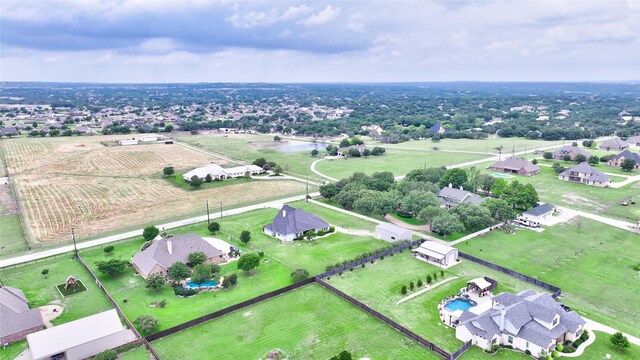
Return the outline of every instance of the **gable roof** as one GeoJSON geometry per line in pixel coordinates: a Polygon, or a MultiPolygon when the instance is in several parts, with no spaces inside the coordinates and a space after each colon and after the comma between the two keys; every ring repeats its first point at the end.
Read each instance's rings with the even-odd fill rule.
{"type": "Polygon", "coordinates": [[[613,137],[615,138],[608,139],[602,142],[599,146],[600,149],[608,148],[615,149],[619,149],[624,148],[629,146],[629,144],[618,137],[613,137]]]}
{"type": "Polygon", "coordinates": [[[402,234],[406,232],[411,232],[411,230],[395,225],[387,223],[381,223],[376,226],[376,230],[380,229],[391,233],[398,234],[402,234]]]}
{"type": "Polygon", "coordinates": [[[627,143],[632,144],[640,144],[640,135],[636,136],[629,137],[626,141],[627,143]]]}
{"type": "Polygon", "coordinates": [[[218,257],[224,253],[196,234],[188,234],[154,240],[152,244],[146,249],[137,253],[133,258],[132,261],[146,276],[157,264],[166,269],[176,262],[180,262],[187,263],[189,254],[196,252],[202,252],[206,254],[208,258],[218,257]]]}
{"type": "Polygon", "coordinates": [[[564,146],[559,149],[553,152],[553,156],[563,156],[573,152],[577,154],[581,154],[588,158],[591,154],[585,150],[581,148],[574,146],[564,146]]]}
{"type": "Polygon", "coordinates": [[[449,206],[452,206],[463,203],[468,203],[477,205],[482,203],[485,199],[475,194],[465,190],[451,187],[443,187],[438,194],[442,203],[449,206]]]}
{"type": "Polygon", "coordinates": [[[30,309],[26,297],[23,292],[19,289],[11,287],[2,287],[0,290],[0,338],[39,326],[43,326],[43,321],[39,309],[30,309]]]}
{"type": "Polygon", "coordinates": [[[570,176],[570,172],[577,172],[583,174],[585,174],[584,178],[588,180],[599,182],[609,182],[610,180],[609,176],[593,168],[586,162],[581,163],[563,171],[559,176],[570,176]]]}
{"type": "Polygon", "coordinates": [[[275,233],[286,235],[287,234],[294,234],[313,229],[327,228],[329,224],[320,218],[301,209],[294,208],[284,204],[272,222],[264,227],[275,233]]]}
{"type": "Polygon", "coordinates": [[[436,258],[441,259],[451,252],[457,250],[454,248],[446,245],[432,240],[427,240],[422,243],[418,248],[414,249],[414,251],[436,258]]]}
{"type": "Polygon", "coordinates": [[[631,151],[625,149],[623,151],[616,155],[611,158],[613,160],[617,160],[621,158],[625,158],[625,159],[629,158],[633,159],[637,162],[636,163],[640,164],[640,154],[631,152],[631,151]]]}
{"type": "Polygon", "coordinates": [[[523,158],[516,158],[512,157],[495,163],[490,167],[495,168],[517,170],[523,169],[527,172],[533,172],[540,171],[539,166],[535,165],[528,160],[523,158]]]}
{"type": "Polygon", "coordinates": [[[554,211],[555,207],[555,206],[552,205],[547,203],[543,203],[543,204],[537,206],[532,209],[523,212],[524,215],[539,216],[541,216],[550,212],[554,211]]]}

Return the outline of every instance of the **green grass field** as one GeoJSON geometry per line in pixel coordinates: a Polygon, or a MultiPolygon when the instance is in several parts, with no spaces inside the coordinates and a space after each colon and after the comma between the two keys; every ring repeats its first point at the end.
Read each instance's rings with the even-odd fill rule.
{"type": "Polygon", "coordinates": [[[0,281],[3,285],[19,288],[24,292],[32,308],[54,303],[65,308],[62,315],[52,321],[54,325],[61,324],[113,308],[86,270],[77,260],[72,259],[70,254],[63,257],[50,258],[23,266],[7,268],[0,270],[0,281]],[[83,282],[88,290],[64,298],[55,287],[60,284],[65,282],[68,276],[73,276],[83,282]],[[44,268],[49,269],[49,274],[45,277],[40,273],[44,268]]]}
{"type": "Polygon", "coordinates": [[[151,344],[162,358],[176,359],[188,354],[190,359],[260,359],[273,349],[283,349],[290,360],[301,359],[327,359],[343,350],[349,350],[356,360],[365,357],[373,359],[440,359],[435,353],[430,352],[386,325],[328,291],[316,285],[309,285],[299,289],[156,341],[151,344]]]}
{"type": "Polygon", "coordinates": [[[20,353],[28,348],[27,340],[21,340],[10,345],[6,349],[0,348],[0,360],[12,360],[16,358],[20,353]]]}
{"type": "Polygon", "coordinates": [[[144,345],[141,345],[133,349],[120,354],[119,355],[118,359],[121,360],[151,360],[151,354],[149,353],[144,345]]]}
{"type": "Polygon", "coordinates": [[[439,268],[414,258],[406,251],[377,261],[373,264],[367,264],[365,268],[359,268],[344,273],[340,276],[334,276],[327,282],[394,320],[413,331],[449,351],[453,352],[461,346],[462,342],[455,338],[455,330],[442,324],[439,317],[437,306],[441,299],[447,296],[455,295],[462,287],[466,286],[466,281],[483,276],[488,276],[498,281],[500,287],[493,293],[507,291],[511,292],[518,291],[534,287],[516,279],[477,264],[468,261],[464,261],[445,271],[445,278],[458,276],[458,278],[429,291],[403,303],[396,305],[397,301],[405,296],[400,293],[403,285],[408,286],[410,281],[417,282],[418,278],[425,282],[426,275],[438,273],[438,281],[442,280],[439,268]]]}
{"type": "Polygon", "coordinates": [[[356,158],[347,158],[332,160],[324,160],[316,164],[316,170],[328,176],[339,179],[348,177],[354,172],[362,172],[367,174],[371,174],[375,172],[390,171],[396,176],[403,175],[415,169],[420,169],[426,167],[432,167],[447,166],[482,159],[491,155],[456,153],[414,151],[387,149],[386,153],[381,156],[375,156],[356,158]]]}
{"type": "MultiPolygon", "coordinates": [[[[214,188],[232,185],[254,181],[247,178],[235,178],[237,179],[232,179],[221,181],[203,182],[199,189],[214,188]]],[[[190,190],[194,191],[197,190],[188,183],[183,179],[183,172],[179,172],[169,177],[162,177],[166,180],[172,184],[185,190],[190,190]]]]}
{"type": "Polygon", "coordinates": [[[638,346],[631,344],[629,348],[619,351],[611,344],[610,339],[611,335],[603,332],[595,332],[596,340],[593,344],[586,348],[583,354],[579,359],[592,360],[597,360],[606,359],[606,354],[610,354],[612,360],[633,360],[640,359],[640,346],[638,346]]]}
{"type": "Polygon", "coordinates": [[[0,253],[11,253],[28,249],[28,245],[24,236],[18,213],[9,215],[0,216],[0,234],[3,234],[0,238],[0,253]]]}
{"type": "Polygon", "coordinates": [[[398,144],[392,144],[387,147],[411,148],[422,149],[432,149],[435,147],[444,150],[471,151],[497,153],[496,147],[503,145],[503,154],[510,153],[514,150],[516,152],[528,150],[532,151],[533,149],[543,147],[556,146],[560,147],[563,141],[555,141],[533,140],[522,138],[500,138],[496,136],[490,136],[489,138],[476,140],[468,139],[443,139],[439,142],[435,143],[429,139],[416,141],[411,141],[398,144]]]}
{"type": "Polygon", "coordinates": [[[640,330],[637,325],[640,321],[640,303],[636,302],[640,289],[639,274],[630,267],[639,263],[638,252],[640,239],[638,235],[587,219],[579,218],[569,223],[547,228],[541,233],[523,229],[517,231],[514,235],[496,231],[484,236],[472,239],[456,246],[462,251],[561,287],[563,292],[561,301],[576,310],[584,316],[637,336],[640,336],[640,330]],[[578,223],[581,228],[578,233],[578,223]]]}

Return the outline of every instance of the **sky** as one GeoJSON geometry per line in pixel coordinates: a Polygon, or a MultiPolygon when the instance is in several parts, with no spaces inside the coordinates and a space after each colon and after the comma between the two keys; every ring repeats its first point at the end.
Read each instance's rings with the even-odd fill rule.
{"type": "Polygon", "coordinates": [[[198,82],[413,82],[436,81],[640,81],[640,0],[614,1],[330,1],[74,0],[70,1],[1,0],[0,5],[0,81],[103,82],[121,83],[198,82]]]}

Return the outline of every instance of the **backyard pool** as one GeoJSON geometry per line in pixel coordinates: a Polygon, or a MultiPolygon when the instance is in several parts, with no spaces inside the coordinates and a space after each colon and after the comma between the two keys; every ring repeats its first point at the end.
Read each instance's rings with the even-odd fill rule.
{"type": "Polygon", "coordinates": [[[330,144],[324,143],[306,143],[308,144],[286,145],[276,147],[277,150],[284,152],[308,151],[315,149],[320,150],[324,150],[330,144]]]}
{"type": "Polygon", "coordinates": [[[198,284],[190,281],[187,281],[184,286],[184,288],[193,289],[205,288],[210,287],[214,287],[218,285],[218,282],[214,280],[211,280],[206,282],[198,284]]]}
{"type": "Polygon", "coordinates": [[[497,178],[501,178],[508,179],[515,177],[514,176],[502,173],[493,173],[492,176],[497,178]]]}
{"type": "Polygon", "coordinates": [[[450,311],[454,311],[459,310],[465,311],[477,304],[475,302],[471,300],[456,299],[455,300],[448,302],[445,306],[446,309],[450,311]]]}

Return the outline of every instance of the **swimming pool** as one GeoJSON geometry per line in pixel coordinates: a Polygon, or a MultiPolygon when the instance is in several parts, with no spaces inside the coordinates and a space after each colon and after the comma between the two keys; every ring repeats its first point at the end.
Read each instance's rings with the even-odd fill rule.
{"type": "Polygon", "coordinates": [[[471,300],[456,299],[455,300],[448,302],[445,306],[446,309],[450,311],[454,311],[459,310],[465,311],[477,304],[475,302],[471,300]]]}
{"type": "Polygon", "coordinates": [[[514,176],[502,173],[493,173],[492,176],[498,178],[502,178],[509,179],[514,177],[514,176]]]}
{"type": "Polygon", "coordinates": [[[206,282],[198,284],[190,281],[187,281],[183,287],[185,288],[192,289],[196,289],[208,287],[214,287],[218,285],[218,282],[214,280],[211,280],[206,282]]]}

